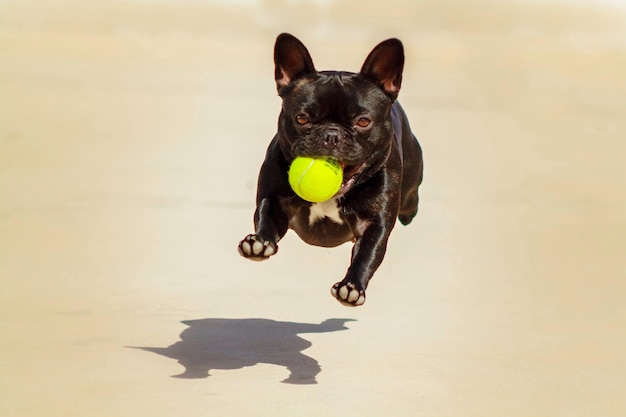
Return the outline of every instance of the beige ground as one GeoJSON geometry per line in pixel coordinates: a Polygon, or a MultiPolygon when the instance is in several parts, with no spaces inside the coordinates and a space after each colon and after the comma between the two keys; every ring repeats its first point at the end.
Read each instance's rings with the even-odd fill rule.
{"type": "Polygon", "coordinates": [[[440,1],[322,2],[269,1],[25,1],[0,1],[0,417],[274,416],[472,416],[619,417],[626,415],[626,255],[626,14],[618,10],[533,3],[440,1]],[[291,31],[307,43],[319,69],[358,69],[370,48],[385,37],[398,36],[406,43],[407,63],[401,100],[424,147],[426,162],[421,211],[411,227],[395,229],[386,259],[370,287],[365,307],[344,308],[329,296],[330,285],[342,277],[348,262],[349,246],[329,250],[305,246],[291,233],[281,243],[279,256],[263,264],[239,258],[235,244],[250,231],[257,170],[275,126],[280,103],[273,87],[272,43],[279,31],[291,31]]]}

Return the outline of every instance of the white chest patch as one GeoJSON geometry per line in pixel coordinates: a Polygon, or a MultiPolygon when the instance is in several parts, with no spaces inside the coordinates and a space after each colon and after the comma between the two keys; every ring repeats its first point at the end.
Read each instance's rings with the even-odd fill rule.
{"type": "Polygon", "coordinates": [[[309,225],[313,225],[317,221],[327,218],[336,223],[340,224],[344,223],[339,213],[338,201],[336,199],[332,199],[327,201],[319,203],[315,203],[310,206],[309,221],[309,225]]]}

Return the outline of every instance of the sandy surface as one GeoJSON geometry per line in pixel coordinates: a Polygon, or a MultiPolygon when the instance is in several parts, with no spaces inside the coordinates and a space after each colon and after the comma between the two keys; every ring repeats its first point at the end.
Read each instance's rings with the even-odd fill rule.
{"type": "Polygon", "coordinates": [[[626,255],[626,13],[608,6],[472,1],[298,2],[292,1],[180,2],[18,1],[0,1],[0,417],[270,416],[624,416],[626,376],[626,255]],[[272,48],[276,34],[290,30],[307,44],[319,69],[357,70],[373,45],[390,36],[402,38],[408,59],[400,99],[424,148],[426,167],[420,213],[411,226],[394,230],[386,259],[370,286],[365,307],[344,308],[329,295],[330,286],[344,275],[351,247],[324,249],[303,245],[292,232],[281,242],[279,255],[264,264],[250,262],[237,255],[236,243],[251,230],[256,176],[267,144],[274,131],[280,104],[273,85],[272,48]]]}

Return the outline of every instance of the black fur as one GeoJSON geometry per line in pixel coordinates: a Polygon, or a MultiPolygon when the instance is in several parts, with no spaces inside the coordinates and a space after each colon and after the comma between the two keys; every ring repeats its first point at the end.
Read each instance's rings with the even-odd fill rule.
{"type": "Polygon", "coordinates": [[[290,227],[308,244],[333,247],[349,241],[354,242],[351,264],[343,280],[332,286],[332,294],[343,304],[356,306],[363,304],[368,283],[383,260],[388,240],[397,218],[405,225],[411,222],[418,209],[418,188],[422,181],[423,165],[421,148],[410,129],[408,119],[396,99],[401,85],[404,60],[403,46],[398,39],[383,41],[370,52],[359,73],[340,71],[316,71],[309,52],[301,42],[290,34],[281,34],[276,41],[274,53],[276,85],[283,102],[278,125],[278,132],[270,143],[258,180],[257,207],[254,218],[255,234],[248,235],[238,246],[242,256],[256,260],[263,260],[276,253],[279,241],[290,227]],[[322,203],[326,209],[337,207],[338,217],[311,217],[313,204],[298,198],[288,184],[287,174],[290,164],[296,156],[331,157],[339,161],[345,170],[342,188],[330,202],[322,203]]]}

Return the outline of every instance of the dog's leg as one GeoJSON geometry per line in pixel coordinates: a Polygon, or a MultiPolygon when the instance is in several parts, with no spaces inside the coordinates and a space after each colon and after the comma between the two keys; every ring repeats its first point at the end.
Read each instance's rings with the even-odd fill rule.
{"type": "Polygon", "coordinates": [[[389,237],[394,227],[399,210],[400,197],[399,192],[399,176],[391,174],[381,173],[377,178],[373,178],[364,192],[370,195],[361,195],[358,206],[345,208],[347,212],[352,212],[356,215],[349,220],[351,224],[356,240],[352,249],[351,263],[344,279],[334,285],[331,289],[331,294],[344,305],[351,306],[361,306],[365,301],[365,291],[373,275],[382,262],[385,254],[389,237]],[[379,191],[383,189],[392,190],[386,194],[379,191]],[[363,201],[367,201],[367,205],[362,205],[363,201]]]}
{"type": "Polygon", "coordinates": [[[262,198],[255,212],[255,234],[251,234],[245,237],[239,244],[239,253],[246,258],[257,261],[265,260],[276,253],[278,249],[277,242],[286,234],[288,227],[288,221],[287,216],[282,209],[279,202],[274,198],[262,198]]]}
{"type": "Polygon", "coordinates": [[[331,294],[341,303],[348,306],[360,306],[365,302],[366,296],[365,291],[373,275],[382,262],[386,251],[388,239],[394,222],[390,222],[384,226],[378,225],[371,225],[366,229],[362,235],[357,238],[352,250],[351,264],[344,279],[340,282],[336,283],[331,289],[331,294]]]}
{"type": "Polygon", "coordinates": [[[423,174],[423,168],[422,151],[420,146],[413,134],[409,134],[403,144],[404,160],[403,173],[403,177],[401,189],[401,201],[400,210],[398,218],[403,225],[409,224],[418,212],[419,197],[418,190],[422,182],[423,174]]]}
{"type": "Polygon", "coordinates": [[[259,180],[257,192],[257,205],[254,216],[255,233],[247,236],[239,243],[238,250],[243,257],[257,261],[266,260],[277,252],[278,248],[277,243],[287,232],[289,223],[288,216],[281,202],[281,195],[285,195],[288,191],[288,185],[286,181],[286,167],[275,137],[270,145],[259,175],[259,180]],[[284,177],[284,180],[278,180],[284,177]]]}
{"type": "MultiPolygon", "coordinates": [[[[344,207],[344,213],[353,213],[353,216],[348,218],[356,240],[352,249],[351,263],[344,279],[332,286],[331,293],[338,301],[347,306],[359,306],[364,304],[366,298],[365,291],[373,275],[382,262],[386,251],[388,240],[396,222],[400,207],[400,176],[392,172],[380,171],[377,176],[370,178],[366,187],[362,187],[362,194],[352,200],[358,203],[351,207],[349,206],[344,207]]],[[[400,154],[392,154],[388,160],[391,165],[400,165],[400,154]]]]}

